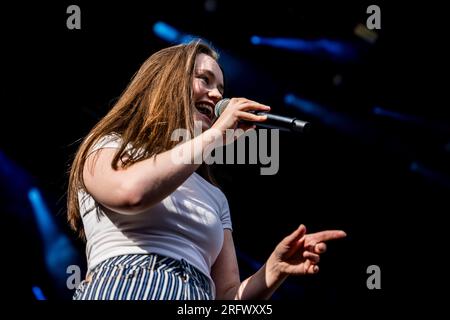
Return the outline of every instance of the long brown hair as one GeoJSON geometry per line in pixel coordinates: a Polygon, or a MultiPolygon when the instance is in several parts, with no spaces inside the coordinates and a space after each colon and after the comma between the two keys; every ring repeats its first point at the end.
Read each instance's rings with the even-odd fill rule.
{"type": "MultiPolygon", "coordinates": [[[[179,142],[171,140],[171,134],[175,129],[184,128],[190,131],[192,137],[194,133],[194,107],[192,83],[196,56],[201,53],[207,54],[218,61],[218,54],[211,47],[199,40],[186,44],[174,46],[163,49],[153,54],[144,62],[111,110],[93,128],[81,144],[76,154],[70,170],[67,200],[68,214],[68,221],[72,229],[78,232],[79,236],[84,238],[84,230],[79,210],[78,193],[82,189],[86,190],[83,180],[83,170],[86,159],[92,146],[104,136],[113,133],[120,135],[122,142],[121,148],[117,152],[111,163],[112,169],[126,168],[138,162],[173,148],[179,142]],[[133,147],[130,154],[126,147],[130,143],[133,147]]],[[[208,168],[201,168],[204,175],[211,183],[216,184],[208,168]]]]}

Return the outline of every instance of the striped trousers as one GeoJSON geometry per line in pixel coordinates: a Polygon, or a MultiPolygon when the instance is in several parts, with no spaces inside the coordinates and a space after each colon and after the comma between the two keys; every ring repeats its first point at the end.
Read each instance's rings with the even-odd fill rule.
{"type": "Polygon", "coordinates": [[[184,260],[179,260],[155,254],[133,254],[113,257],[102,262],[88,275],[87,279],[82,281],[76,290],[73,297],[74,300],[210,300],[214,298],[209,278],[184,260]]]}

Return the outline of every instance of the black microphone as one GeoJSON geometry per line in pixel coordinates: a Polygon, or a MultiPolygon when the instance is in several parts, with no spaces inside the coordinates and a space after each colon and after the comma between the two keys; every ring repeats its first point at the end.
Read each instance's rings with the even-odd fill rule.
{"type": "MultiPolygon", "coordinates": [[[[263,122],[250,122],[256,125],[261,127],[286,131],[304,133],[308,132],[310,130],[311,124],[308,122],[300,120],[296,118],[289,117],[272,114],[266,112],[260,111],[252,111],[251,113],[258,115],[267,115],[267,120],[263,122]]],[[[215,106],[214,112],[217,118],[220,116],[227,106],[230,100],[231,99],[226,98],[219,101],[215,106]]]]}

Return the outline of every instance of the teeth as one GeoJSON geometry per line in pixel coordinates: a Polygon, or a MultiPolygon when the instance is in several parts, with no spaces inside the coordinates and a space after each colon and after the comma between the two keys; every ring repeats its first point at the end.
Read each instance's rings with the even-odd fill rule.
{"type": "Polygon", "coordinates": [[[199,110],[200,112],[205,114],[210,115],[212,114],[212,110],[211,106],[207,105],[209,104],[199,103],[201,104],[197,104],[196,106],[199,110]]]}

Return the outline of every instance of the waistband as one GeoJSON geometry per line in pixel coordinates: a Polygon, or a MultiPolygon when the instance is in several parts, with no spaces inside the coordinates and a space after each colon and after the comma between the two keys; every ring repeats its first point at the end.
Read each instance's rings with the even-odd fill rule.
{"type": "Polygon", "coordinates": [[[179,275],[187,281],[189,278],[193,278],[193,280],[197,280],[204,284],[210,285],[210,278],[207,276],[197,268],[192,265],[183,259],[179,260],[170,257],[164,256],[154,253],[150,253],[148,254],[136,254],[122,255],[110,258],[102,262],[97,266],[88,274],[87,279],[92,274],[99,272],[101,269],[114,267],[125,268],[143,268],[155,271],[173,272],[178,275],[179,275]]]}

